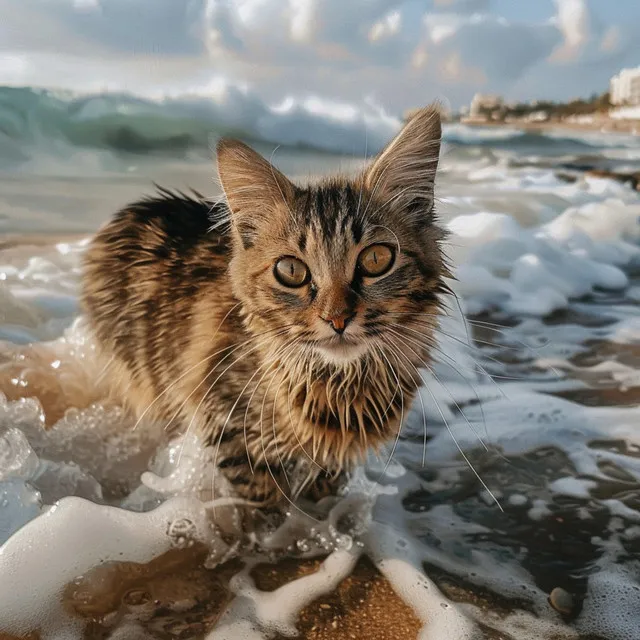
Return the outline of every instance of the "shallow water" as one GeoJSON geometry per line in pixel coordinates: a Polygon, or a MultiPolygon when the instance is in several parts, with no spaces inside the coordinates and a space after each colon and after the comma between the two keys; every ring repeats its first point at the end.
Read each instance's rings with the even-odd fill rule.
{"type": "MultiPolygon", "coordinates": [[[[640,627],[640,196],[628,186],[575,173],[575,183],[558,177],[557,171],[588,162],[611,168],[638,168],[640,144],[637,139],[599,135],[572,140],[452,127],[443,156],[439,210],[451,234],[449,252],[456,267],[458,300],[448,299],[451,317],[442,320],[438,364],[423,371],[425,388],[409,413],[390,465],[374,458],[354,476],[346,495],[322,505],[302,505],[312,519],[292,506],[289,518],[261,520],[248,537],[235,507],[220,502],[204,506],[192,497],[195,488],[209,489],[212,475],[196,442],[166,443],[155,425],[137,426],[115,401],[106,401],[101,372],[77,315],[77,288],[83,240],[60,241],[66,232],[90,233],[116,207],[146,191],[151,180],[214,194],[213,167],[203,161],[110,157],[108,170],[95,155],[86,163],[34,167],[31,174],[3,174],[0,209],[5,230],[58,234],[55,244],[14,242],[0,253],[0,388],[7,398],[0,403],[0,539],[7,540],[0,555],[0,599],[0,630],[19,636],[40,628],[42,638],[78,638],[90,619],[89,637],[132,638],[198,637],[237,638],[290,637],[297,627],[307,637],[338,637],[356,600],[316,600],[324,593],[345,593],[344,578],[373,580],[375,565],[405,604],[390,605],[421,638],[570,638],[639,639],[640,627]],[[307,569],[286,570],[282,558],[322,557],[330,552],[319,574],[307,569]],[[551,607],[547,597],[558,587],[572,596],[562,613],[551,607]],[[278,559],[274,591],[255,564],[278,559]],[[242,574],[224,560],[239,555],[252,560],[242,574]],[[128,590],[110,588],[114,574],[128,590]],[[176,580],[167,587],[167,570],[176,580]],[[106,574],[91,573],[100,564],[106,574]]],[[[278,150],[281,168],[293,175],[319,174],[359,159],[278,150]]]]}

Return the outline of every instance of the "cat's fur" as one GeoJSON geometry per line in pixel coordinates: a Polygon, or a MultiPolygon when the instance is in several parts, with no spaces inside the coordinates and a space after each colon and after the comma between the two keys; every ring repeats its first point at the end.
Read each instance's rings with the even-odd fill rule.
{"type": "Polygon", "coordinates": [[[444,234],[434,222],[433,199],[441,133],[439,110],[433,106],[419,111],[380,155],[356,178],[337,177],[304,187],[295,186],[273,166],[241,142],[223,139],[218,146],[218,172],[227,203],[213,206],[198,196],[192,198],[165,192],[126,207],[98,232],[86,252],[82,302],[98,344],[110,364],[110,374],[130,406],[138,413],[163,421],[176,430],[198,429],[213,446],[215,462],[242,496],[272,504],[282,493],[291,496],[324,483],[363,458],[366,451],[396,437],[420,380],[416,368],[427,362],[446,271],[440,243],[444,234]],[[380,278],[364,278],[355,267],[359,252],[372,243],[385,243],[397,250],[392,270],[380,278]],[[286,288],[274,276],[274,263],[283,256],[295,256],[308,265],[312,281],[298,289],[286,288]],[[337,335],[326,319],[354,317],[342,335],[337,335]]]}

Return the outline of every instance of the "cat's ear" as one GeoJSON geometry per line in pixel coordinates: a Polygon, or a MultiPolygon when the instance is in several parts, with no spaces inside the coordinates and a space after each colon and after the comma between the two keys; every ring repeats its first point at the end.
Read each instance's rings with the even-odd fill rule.
{"type": "Polygon", "coordinates": [[[434,197],[434,186],[442,136],[440,108],[436,104],[417,110],[398,134],[378,156],[365,173],[365,186],[371,195],[397,209],[416,215],[427,216],[432,212],[434,197]]]}
{"type": "Polygon", "coordinates": [[[247,145],[235,139],[223,138],[218,143],[216,148],[218,175],[235,226],[239,231],[246,247],[262,223],[267,223],[273,220],[273,216],[278,207],[288,208],[292,203],[296,188],[278,169],[247,145]]]}

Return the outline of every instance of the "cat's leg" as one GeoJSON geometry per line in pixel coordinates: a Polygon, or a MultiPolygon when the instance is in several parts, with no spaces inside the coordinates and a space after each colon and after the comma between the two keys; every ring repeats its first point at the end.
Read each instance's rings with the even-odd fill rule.
{"type": "Polygon", "coordinates": [[[319,475],[299,494],[302,498],[316,502],[328,496],[335,496],[339,491],[346,484],[348,476],[346,472],[341,472],[337,474],[329,474],[324,471],[320,471],[319,475]]]}
{"type": "Polygon", "coordinates": [[[216,464],[219,471],[223,474],[237,496],[262,506],[270,506],[287,500],[291,493],[289,477],[278,461],[261,458],[250,460],[243,445],[243,449],[232,449],[224,452],[216,464]]]}

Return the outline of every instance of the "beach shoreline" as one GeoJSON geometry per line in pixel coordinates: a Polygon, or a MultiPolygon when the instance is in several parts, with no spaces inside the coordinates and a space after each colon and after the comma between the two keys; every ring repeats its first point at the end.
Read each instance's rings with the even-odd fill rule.
{"type": "Polygon", "coordinates": [[[507,121],[484,120],[471,118],[462,118],[459,123],[468,126],[482,128],[487,127],[496,128],[517,129],[527,132],[544,134],[550,132],[567,131],[609,133],[621,133],[640,136],[640,121],[634,120],[597,119],[591,122],[545,121],[540,122],[519,120],[507,121]]]}

